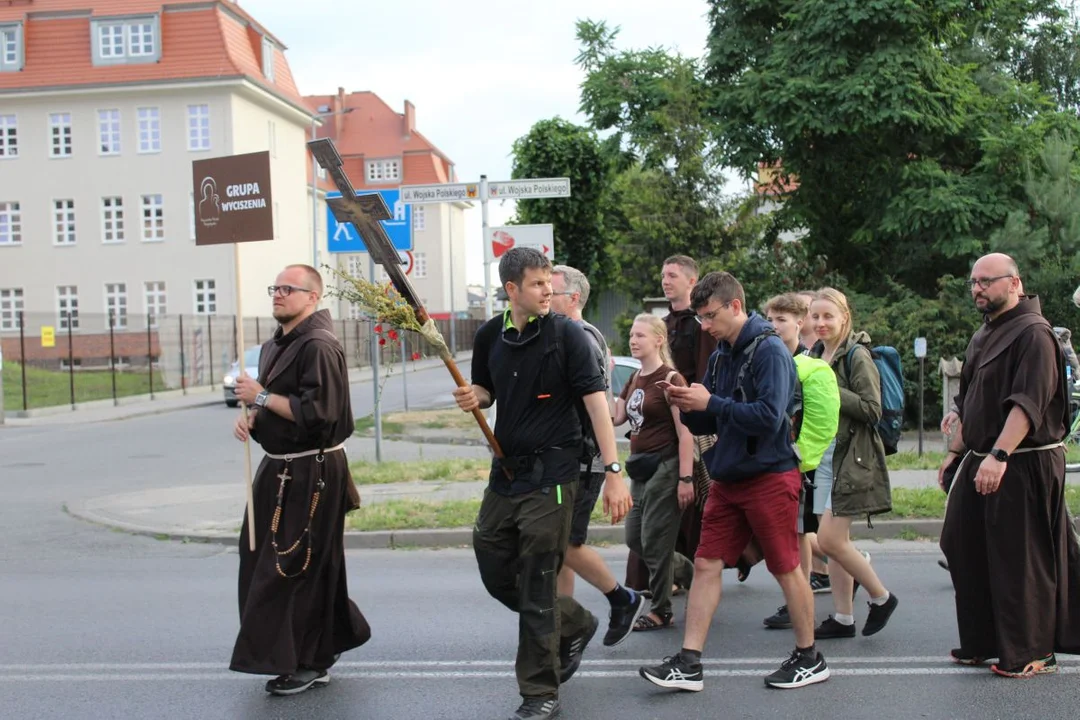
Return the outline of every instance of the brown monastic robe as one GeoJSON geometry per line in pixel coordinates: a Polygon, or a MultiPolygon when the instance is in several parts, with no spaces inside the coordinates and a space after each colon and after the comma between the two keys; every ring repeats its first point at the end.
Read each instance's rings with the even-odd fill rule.
{"type": "MultiPolygon", "coordinates": [[[[1080,653],[1080,549],[1064,499],[1064,449],[1017,452],[1010,457],[999,489],[990,495],[979,495],[973,482],[983,458],[969,451],[952,485],[940,545],[946,556],[955,589],[957,618],[961,649],[967,654],[999,659],[999,667],[1012,669],[1055,652],[1080,653]]],[[[965,448],[984,454],[993,448],[1013,406],[1021,407],[1030,422],[1030,430],[1017,449],[1053,445],[1066,436],[1068,399],[1063,381],[1064,361],[1051,327],[1042,316],[1038,297],[1022,297],[1018,306],[984,325],[973,337],[967,350],[957,399],[965,448]]]]}
{"type": "MultiPolygon", "coordinates": [[[[326,453],[321,464],[314,455],[292,459],[288,464],[289,479],[283,487],[277,541],[279,552],[301,540],[293,553],[276,557],[271,527],[286,461],[264,457],[256,473],[253,487],[256,549],[250,552],[246,512],[239,540],[239,597],[240,627],[229,668],[238,672],[286,676],[302,668],[322,670],[334,665],[336,655],[365,643],[371,635],[367,621],[348,595],[344,557],[344,516],[358,501],[344,450],[326,453]],[[318,504],[310,521],[310,536],[305,535],[314,493],[319,490],[318,504]],[[310,540],[311,554],[310,565],[301,573],[310,540]]],[[[295,423],[265,409],[258,409],[251,437],[268,453],[280,455],[336,446],[352,435],[354,429],[345,356],[327,310],[317,311],[284,336],[280,328],[262,347],[259,366],[259,382],[272,393],[288,397],[295,423]]]]}

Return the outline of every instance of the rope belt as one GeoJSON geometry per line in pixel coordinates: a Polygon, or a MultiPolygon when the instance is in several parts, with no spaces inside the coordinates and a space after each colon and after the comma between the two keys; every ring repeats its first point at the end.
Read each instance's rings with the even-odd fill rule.
{"type": "Polygon", "coordinates": [[[338,445],[322,450],[317,449],[313,450],[303,451],[298,453],[278,454],[265,453],[266,456],[272,459],[290,461],[297,458],[332,452],[344,449],[345,441],[338,445]]]}
{"type": "MultiPolygon", "coordinates": [[[[1052,450],[1059,447],[1065,448],[1065,444],[1063,441],[1047,445],[1035,447],[1019,448],[1015,449],[1010,455],[1030,452],[1045,451],[1052,450]]],[[[974,455],[981,457],[987,457],[990,453],[981,453],[973,450],[969,451],[974,455]]]]}

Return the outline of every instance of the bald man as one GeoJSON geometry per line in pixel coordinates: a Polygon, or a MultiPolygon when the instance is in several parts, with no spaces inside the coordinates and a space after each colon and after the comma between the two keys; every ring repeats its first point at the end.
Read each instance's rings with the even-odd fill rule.
{"type": "Polygon", "coordinates": [[[960,647],[952,650],[954,662],[975,666],[997,657],[990,670],[1003,677],[1022,678],[1057,672],[1056,652],[1080,653],[1080,549],[1064,499],[1064,439],[1068,425],[1068,396],[1064,381],[1064,360],[1051,325],[1043,318],[1037,295],[1023,295],[1017,264],[1007,255],[993,254],[980,258],[971,270],[969,285],[975,306],[984,316],[983,326],[974,334],[967,349],[956,400],[959,431],[953,435],[938,478],[941,483],[946,469],[958,456],[962,458],[951,489],[940,545],[946,556],[954,587],[960,647]]]}

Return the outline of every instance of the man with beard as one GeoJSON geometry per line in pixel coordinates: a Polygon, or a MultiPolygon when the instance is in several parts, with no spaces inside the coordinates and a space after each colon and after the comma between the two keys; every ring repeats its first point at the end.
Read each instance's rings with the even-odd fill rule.
{"type": "Polygon", "coordinates": [[[950,653],[957,663],[976,666],[991,658],[999,658],[990,670],[1003,677],[1022,678],[1057,672],[1056,652],[1080,653],[1080,550],[1064,498],[1064,437],[1066,433],[1068,397],[1064,381],[1065,360],[1049,323],[1043,318],[1037,296],[1023,296],[1016,262],[1004,254],[990,254],[976,261],[969,282],[976,307],[984,314],[984,322],[967,347],[957,398],[959,432],[953,435],[939,478],[959,455],[963,458],[952,485],[940,542],[954,584],[960,645],[950,653]]]}
{"type": "Polygon", "coordinates": [[[249,527],[246,514],[240,534],[239,587],[240,628],[229,667],[234,671],[278,676],[266,684],[267,693],[290,696],[329,682],[328,671],[341,653],[366,643],[371,629],[356,605],[349,599],[344,561],[344,514],[360,505],[349,470],[343,443],[354,431],[344,351],[334,334],[329,312],[316,309],[323,292],[322,277],[312,266],[290,264],[267,290],[273,299],[273,316],[281,325],[261,349],[258,380],[242,375],[236,382],[236,396],[250,408],[248,423],[241,414],[233,430],[237,440],[252,438],[267,452],[255,474],[253,492],[255,528],[249,527]],[[249,549],[249,532],[255,535],[255,551],[249,549]]]}
{"type": "Polygon", "coordinates": [[[579,484],[583,437],[577,404],[584,403],[604,464],[604,510],[618,523],[631,508],[630,494],[621,473],[603,376],[583,329],[564,315],[550,312],[552,293],[552,266],[545,256],[531,248],[512,248],[500,258],[499,275],[511,306],[479,328],[474,339],[471,385],[453,391],[458,405],[466,413],[498,403],[498,418],[494,432],[504,457],[493,459],[487,488],[473,530],[473,545],[482,582],[493,597],[520,616],[516,672],[522,703],[510,720],[545,720],[560,714],[559,689],[579,668],[583,652],[600,622],[570,596],[558,596],[557,577],[565,557],[579,484]]]}

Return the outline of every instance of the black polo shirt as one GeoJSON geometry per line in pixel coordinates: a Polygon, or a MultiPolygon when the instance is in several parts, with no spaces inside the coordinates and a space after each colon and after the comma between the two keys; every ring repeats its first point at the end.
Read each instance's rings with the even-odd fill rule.
{"type": "Polygon", "coordinates": [[[582,429],[577,407],[582,396],[605,391],[605,383],[586,332],[564,315],[551,313],[530,320],[522,333],[510,323],[508,310],[481,325],[475,337],[472,365],[472,383],[488,390],[498,405],[494,434],[505,456],[514,457],[545,454],[543,477],[527,483],[516,479],[512,484],[507,481],[498,462],[494,460],[490,477],[492,490],[504,494],[516,494],[547,486],[570,482],[578,478],[582,429]],[[561,454],[546,452],[558,448],[571,452],[561,454]]]}

